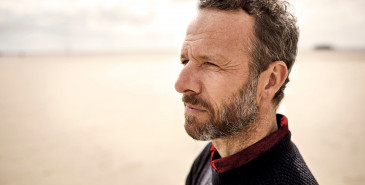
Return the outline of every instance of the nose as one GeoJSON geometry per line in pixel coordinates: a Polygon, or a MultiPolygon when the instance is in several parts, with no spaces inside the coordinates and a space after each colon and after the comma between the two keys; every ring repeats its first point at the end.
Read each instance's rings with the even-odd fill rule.
{"type": "Polygon", "coordinates": [[[199,94],[201,89],[200,83],[199,81],[199,77],[197,69],[195,69],[192,63],[187,63],[189,64],[186,64],[180,73],[175,83],[175,88],[177,92],[184,94],[199,94]]]}

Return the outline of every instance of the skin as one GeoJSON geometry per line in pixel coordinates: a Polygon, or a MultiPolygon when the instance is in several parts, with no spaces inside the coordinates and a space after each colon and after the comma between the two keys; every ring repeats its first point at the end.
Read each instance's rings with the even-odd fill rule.
{"type": "MultiPolygon", "coordinates": [[[[180,93],[187,95],[194,94],[205,100],[210,102],[216,110],[221,110],[224,100],[232,96],[240,90],[248,81],[250,72],[249,68],[250,60],[249,48],[250,42],[254,36],[253,32],[254,18],[246,13],[242,10],[230,11],[224,11],[209,9],[198,10],[198,15],[189,25],[181,53],[181,61],[184,66],[175,84],[175,89],[180,93]]],[[[241,131],[229,136],[213,139],[212,141],[219,154],[223,157],[234,154],[248,147],[257,142],[271,133],[277,130],[276,117],[276,108],[272,102],[273,97],[285,80],[288,73],[285,63],[281,61],[275,61],[270,64],[267,70],[260,74],[257,85],[256,101],[259,108],[259,112],[254,122],[244,127],[241,131]]],[[[185,104],[185,113],[196,117],[198,124],[203,124],[209,119],[207,110],[196,105],[185,104]]]]}

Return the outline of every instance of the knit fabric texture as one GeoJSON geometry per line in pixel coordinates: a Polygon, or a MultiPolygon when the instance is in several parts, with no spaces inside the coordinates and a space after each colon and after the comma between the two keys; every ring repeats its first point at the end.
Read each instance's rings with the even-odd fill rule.
{"type": "Polygon", "coordinates": [[[266,185],[314,185],[318,184],[302,157],[294,143],[291,140],[291,133],[289,133],[275,145],[267,151],[258,156],[257,158],[239,167],[219,174],[210,164],[210,149],[213,143],[209,143],[195,160],[186,180],[186,185],[266,185]]]}

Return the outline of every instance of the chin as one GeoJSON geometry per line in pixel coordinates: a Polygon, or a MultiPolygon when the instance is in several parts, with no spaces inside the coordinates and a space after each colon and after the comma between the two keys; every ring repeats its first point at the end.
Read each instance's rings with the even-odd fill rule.
{"type": "Polygon", "coordinates": [[[204,141],[208,141],[216,138],[217,135],[215,131],[216,131],[216,129],[212,124],[207,121],[203,122],[199,122],[195,120],[194,121],[192,120],[187,119],[185,120],[185,124],[184,126],[186,131],[189,136],[196,140],[204,141]]]}
{"type": "Polygon", "coordinates": [[[195,140],[203,141],[207,141],[212,140],[212,139],[209,134],[203,133],[198,131],[200,130],[196,127],[192,127],[191,125],[186,125],[185,123],[185,129],[188,135],[195,140]]]}
{"type": "Polygon", "coordinates": [[[204,141],[209,140],[211,139],[207,133],[209,132],[209,122],[208,124],[206,120],[201,120],[197,118],[194,116],[186,115],[185,113],[185,124],[184,126],[186,131],[189,136],[196,140],[200,140],[204,141]]]}

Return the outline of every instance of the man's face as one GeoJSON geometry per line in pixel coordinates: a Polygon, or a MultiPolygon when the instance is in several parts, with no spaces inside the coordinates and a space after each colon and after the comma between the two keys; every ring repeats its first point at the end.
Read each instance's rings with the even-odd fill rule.
{"type": "Polygon", "coordinates": [[[256,104],[256,79],[250,78],[249,63],[249,51],[250,39],[252,36],[253,23],[254,19],[243,11],[200,10],[196,18],[190,23],[181,53],[181,61],[184,65],[179,77],[176,82],[175,87],[177,91],[183,94],[183,100],[185,107],[185,128],[188,134],[195,139],[204,140],[209,140],[233,134],[242,129],[242,127],[253,121],[258,111],[256,104]]]}

